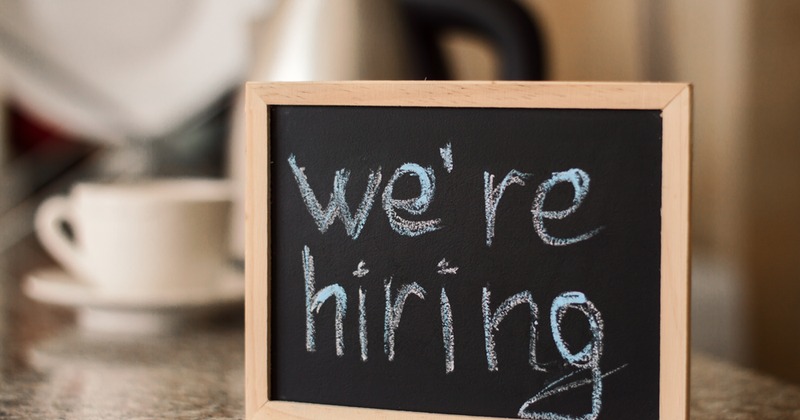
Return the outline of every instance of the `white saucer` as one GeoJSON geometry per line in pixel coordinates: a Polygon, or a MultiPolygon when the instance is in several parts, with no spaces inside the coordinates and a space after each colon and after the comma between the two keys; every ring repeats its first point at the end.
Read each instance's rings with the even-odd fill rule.
{"type": "Polygon", "coordinates": [[[46,268],[29,273],[23,285],[23,292],[34,300],[49,304],[75,308],[78,312],[78,324],[87,329],[98,331],[152,333],[171,332],[184,326],[189,322],[214,315],[226,310],[242,305],[245,291],[242,271],[231,268],[226,269],[215,284],[207,288],[139,293],[128,291],[111,291],[102,289],[74,278],[70,274],[59,268],[46,268]]]}

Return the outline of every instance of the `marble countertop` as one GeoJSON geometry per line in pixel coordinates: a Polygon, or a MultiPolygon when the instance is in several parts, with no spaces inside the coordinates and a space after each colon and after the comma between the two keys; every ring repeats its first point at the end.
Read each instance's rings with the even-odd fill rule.
{"type": "MultiPolygon", "coordinates": [[[[0,418],[43,419],[187,418],[242,418],[244,413],[244,337],[241,310],[212,324],[170,335],[145,337],[133,335],[88,333],[75,327],[74,316],[70,310],[43,305],[28,299],[18,290],[21,278],[27,270],[49,263],[33,240],[27,240],[0,256],[0,418]]],[[[785,419],[800,418],[800,388],[770,378],[699,353],[692,353],[690,411],[692,419],[785,419]]]]}

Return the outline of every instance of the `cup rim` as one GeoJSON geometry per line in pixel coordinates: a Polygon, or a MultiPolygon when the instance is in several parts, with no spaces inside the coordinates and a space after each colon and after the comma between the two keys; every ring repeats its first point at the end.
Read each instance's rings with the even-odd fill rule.
{"type": "Polygon", "coordinates": [[[233,197],[233,184],[230,180],[210,178],[149,178],[140,180],[99,182],[101,181],[81,181],[74,185],[71,193],[76,196],[87,196],[120,200],[130,199],[139,200],[168,201],[231,201],[233,197]]]}

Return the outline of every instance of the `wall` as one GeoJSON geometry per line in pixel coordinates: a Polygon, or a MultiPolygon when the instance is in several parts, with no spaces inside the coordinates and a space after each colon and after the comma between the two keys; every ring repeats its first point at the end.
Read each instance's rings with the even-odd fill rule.
{"type": "Polygon", "coordinates": [[[654,80],[681,80],[693,83],[694,90],[692,243],[694,260],[693,279],[693,347],[743,364],[752,365],[751,304],[746,296],[745,251],[742,244],[748,240],[743,229],[747,215],[742,209],[748,193],[742,187],[749,175],[745,168],[747,163],[745,151],[748,143],[747,128],[749,121],[746,108],[749,93],[751,57],[749,51],[750,6],[748,0],[710,0],[699,2],[688,0],[671,0],[667,2],[650,2],[643,16],[643,30],[649,38],[645,59],[648,64],[647,77],[654,80]]]}
{"type": "Polygon", "coordinates": [[[749,34],[754,43],[751,53],[749,81],[751,85],[746,105],[748,121],[746,150],[748,179],[743,187],[747,195],[744,207],[747,214],[745,230],[746,238],[745,247],[748,295],[753,297],[753,316],[754,360],[757,366],[775,374],[800,383],[800,272],[800,127],[797,122],[800,111],[800,41],[800,2],[785,0],[752,3],[752,28],[749,34]]]}

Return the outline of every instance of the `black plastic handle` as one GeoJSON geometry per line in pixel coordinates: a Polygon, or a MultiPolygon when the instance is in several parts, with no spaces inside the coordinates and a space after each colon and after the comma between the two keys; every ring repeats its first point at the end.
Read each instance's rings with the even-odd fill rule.
{"type": "Polygon", "coordinates": [[[542,80],[545,75],[543,41],[537,24],[529,11],[513,0],[402,0],[411,28],[411,36],[414,41],[415,49],[421,60],[418,72],[420,76],[429,79],[448,79],[448,71],[437,39],[444,30],[458,29],[474,32],[487,39],[496,50],[500,63],[500,78],[507,80],[542,80]]]}

